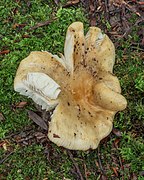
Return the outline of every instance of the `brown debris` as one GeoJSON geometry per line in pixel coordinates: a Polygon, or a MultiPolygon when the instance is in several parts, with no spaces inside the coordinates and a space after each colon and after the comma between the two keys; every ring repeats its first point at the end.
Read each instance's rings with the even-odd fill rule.
{"type": "Polygon", "coordinates": [[[28,30],[34,30],[40,27],[48,25],[53,22],[53,21],[57,19],[58,18],[53,18],[52,20],[48,20],[43,22],[38,23],[34,26],[33,26],[28,30]]]}
{"type": "Polygon", "coordinates": [[[76,5],[81,1],[79,0],[72,0],[68,1],[64,6],[63,4],[63,8],[66,8],[71,6],[76,5]]]}
{"type": "Polygon", "coordinates": [[[11,151],[10,153],[6,155],[3,159],[0,159],[0,164],[1,164],[7,160],[9,156],[13,154],[15,152],[11,151]]]}
{"type": "Polygon", "coordinates": [[[4,55],[9,53],[11,51],[9,50],[2,50],[4,51],[0,51],[0,55],[4,55]]]}
{"type": "Polygon", "coordinates": [[[105,172],[102,165],[101,159],[100,155],[101,157],[100,150],[99,146],[97,151],[98,157],[98,161],[100,170],[103,176],[105,177],[105,172]]]}
{"type": "Polygon", "coordinates": [[[28,113],[30,119],[32,120],[39,126],[43,129],[47,131],[48,129],[48,127],[44,120],[39,116],[35,113],[33,111],[29,110],[28,113]]]}
{"type": "Polygon", "coordinates": [[[122,135],[121,131],[117,130],[119,129],[113,128],[112,133],[113,131],[113,135],[114,133],[117,137],[121,137],[122,135]]]}
{"type": "Polygon", "coordinates": [[[112,168],[112,169],[114,172],[116,176],[117,178],[118,176],[118,174],[117,169],[119,168],[113,167],[112,168]]]}
{"type": "Polygon", "coordinates": [[[26,26],[28,24],[20,24],[16,23],[14,24],[13,24],[12,28],[14,29],[18,28],[22,28],[26,26]]]}
{"type": "Polygon", "coordinates": [[[22,108],[26,106],[27,104],[27,102],[20,102],[16,104],[15,107],[18,108],[22,108]]]}
{"type": "Polygon", "coordinates": [[[74,161],[73,155],[70,150],[67,150],[67,153],[69,156],[74,165],[78,175],[79,175],[79,179],[81,180],[85,180],[84,179],[78,165],[75,160],[74,161]]]}
{"type": "MultiPolygon", "coordinates": [[[[116,40],[115,46],[117,47],[118,45],[117,38],[127,38],[130,33],[131,33],[132,29],[135,25],[140,27],[139,23],[143,21],[144,23],[144,18],[143,20],[144,14],[143,10],[144,6],[143,3],[144,2],[132,0],[134,1],[114,0],[109,0],[111,1],[106,0],[102,1],[102,0],[93,1],[95,0],[90,0],[86,1],[82,0],[81,1],[84,6],[86,11],[89,15],[90,26],[91,25],[97,26],[104,30],[112,39],[115,43],[116,40]],[[138,17],[136,22],[134,24],[129,21],[134,13],[138,17]]],[[[141,40],[141,44],[143,44],[143,40],[141,40]]]]}

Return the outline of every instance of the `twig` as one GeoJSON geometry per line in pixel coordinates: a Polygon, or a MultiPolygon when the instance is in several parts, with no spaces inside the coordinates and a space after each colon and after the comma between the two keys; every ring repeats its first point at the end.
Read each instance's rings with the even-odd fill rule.
{"type": "MultiPolygon", "coordinates": [[[[118,148],[118,147],[115,146],[116,152],[118,157],[121,170],[123,171],[123,166],[122,162],[118,148]]],[[[123,176],[123,172],[122,175],[122,180],[124,177],[123,176]]]]}
{"type": "Polygon", "coordinates": [[[29,29],[32,30],[33,30],[43,26],[49,25],[51,23],[58,18],[55,18],[57,17],[53,18],[52,20],[48,20],[43,22],[38,23],[34,26],[29,29]]]}
{"type": "Polygon", "coordinates": [[[1,164],[5,161],[6,161],[8,157],[14,153],[14,151],[11,152],[7,155],[1,160],[0,159],[0,164],[1,164]]]}
{"type": "Polygon", "coordinates": [[[29,128],[29,129],[22,130],[24,129],[22,129],[14,133],[12,133],[6,136],[5,139],[8,139],[21,133],[21,132],[25,132],[33,130],[33,128],[29,128]]]}
{"type": "Polygon", "coordinates": [[[142,19],[138,19],[126,32],[122,35],[122,38],[126,37],[131,31],[132,29],[130,28],[137,26],[140,22],[144,22],[144,18],[140,18],[142,19]]]}
{"type": "Polygon", "coordinates": [[[84,167],[85,175],[86,180],[88,180],[88,178],[86,170],[86,165],[84,163],[84,167]]]}
{"type": "Polygon", "coordinates": [[[105,6],[106,18],[108,21],[110,20],[109,13],[108,0],[105,0],[105,6]]]}
{"type": "Polygon", "coordinates": [[[68,149],[67,152],[67,153],[72,161],[75,167],[78,174],[80,178],[80,180],[84,180],[84,179],[81,173],[77,163],[75,161],[72,154],[68,149]]]}
{"type": "Polygon", "coordinates": [[[104,169],[103,169],[100,156],[100,150],[98,146],[98,160],[100,169],[103,175],[105,175],[104,169]]]}

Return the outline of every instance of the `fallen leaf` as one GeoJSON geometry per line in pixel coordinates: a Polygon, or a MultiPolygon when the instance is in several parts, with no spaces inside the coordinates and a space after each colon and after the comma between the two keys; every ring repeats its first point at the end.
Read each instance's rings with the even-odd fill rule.
{"type": "Polygon", "coordinates": [[[12,28],[14,29],[18,28],[22,28],[26,26],[26,24],[20,24],[16,23],[14,24],[13,24],[12,28]]]}
{"type": "Polygon", "coordinates": [[[117,139],[114,140],[114,145],[117,149],[118,147],[118,145],[120,141],[121,140],[117,138],[117,139]]]}
{"type": "Polygon", "coordinates": [[[0,147],[3,147],[3,145],[5,142],[6,141],[2,141],[1,143],[0,141],[0,147]]]}
{"type": "Polygon", "coordinates": [[[63,6],[64,8],[74,5],[78,4],[80,1],[81,0],[71,0],[73,1],[69,1],[64,5],[63,6]]]}
{"type": "Polygon", "coordinates": [[[16,108],[22,108],[26,106],[27,104],[27,102],[20,102],[16,104],[16,108]]]}
{"type": "Polygon", "coordinates": [[[49,130],[48,129],[47,125],[42,118],[32,111],[30,110],[29,109],[28,114],[30,119],[32,120],[39,126],[43,129],[45,130],[49,130]]]}
{"type": "Polygon", "coordinates": [[[3,146],[3,148],[6,152],[7,150],[7,143],[4,143],[3,146]]]}
{"type": "Polygon", "coordinates": [[[116,167],[112,167],[112,169],[117,177],[118,177],[117,167],[116,169],[116,167]]]}
{"type": "Polygon", "coordinates": [[[114,133],[117,137],[121,137],[122,135],[121,131],[117,129],[113,128],[112,133],[113,131],[113,135],[114,133]]]}
{"type": "Polygon", "coordinates": [[[37,139],[37,140],[41,140],[42,138],[46,138],[46,135],[44,133],[40,132],[37,132],[34,134],[37,139]]]}
{"type": "Polygon", "coordinates": [[[3,141],[1,142],[0,143],[0,147],[1,147],[5,150],[7,151],[7,145],[8,145],[7,141],[3,141]]]}
{"type": "Polygon", "coordinates": [[[2,50],[4,51],[0,51],[0,55],[4,55],[9,53],[11,51],[9,50],[2,50]]]}
{"type": "Polygon", "coordinates": [[[23,38],[30,38],[30,35],[26,34],[21,37],[23,38]]]}

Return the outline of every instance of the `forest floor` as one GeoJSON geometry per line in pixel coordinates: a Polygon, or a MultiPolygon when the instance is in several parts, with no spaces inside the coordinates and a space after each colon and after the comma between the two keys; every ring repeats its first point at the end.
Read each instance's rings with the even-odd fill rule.
{"type": "Polygon", "coordinates": [[[144,18],[144,2],[132,0],[128,1],[123,1],[111,0],[108,4],[108,1],[95,1],[91,0],[87,1],[71,0],[72,1],[46,0],[26,0],[22,1],[18,0],[1,0],[0,7],[0,85],[0,180],[17,180],[69,180],[94,180],[99,179],[104,180],[108,179],[136,180],[140,180],[144,179],[144,88],[144,18]],[[47,132],[33,122],[33,116],[27,112],[31,112],[38,117],[42,121],[44,112],[49,120],[50,114],[40,110],[30,99],[20,95],[14,91],[13,84],[16,71],[21,60],[28,56],[31,51],[48,51],[56,55],[59,52],[63,53],[63,49],[66,31],[69,25],[74,21],[79,21],[83,22],[86,33],[90,26],[98,26],[108,35],[115,45],[116,49],[116,61],[114,67],[114,74],[119,78],[122,89],[122,93],[128,102],[127,108],[123,111],[117,113],[114,119],[114,127],[110,135],[101,141],[99,147],[95,150],[90,150],[85,152],[79,151],[71,151],[57,146],[48,140],[47,136],[47,132]]]}

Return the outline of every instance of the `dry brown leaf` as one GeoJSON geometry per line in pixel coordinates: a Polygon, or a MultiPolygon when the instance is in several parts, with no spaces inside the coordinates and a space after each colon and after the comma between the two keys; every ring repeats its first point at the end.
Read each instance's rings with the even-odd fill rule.
{"type": "Polygon", "coordinates": [[[45,130],[49,130],[48,129],[47,125],[42,118],[32,111],[30,110],[29,109],[28,114],[30,119],[32,120],[43,129],[45,130]]]}
{"type": "Polygon", "coordinates": [[[117,169],[119,168],[115,167],[112,167],[112,169],[117,177],[118,177],[118,174],[117,169]]]}
{"type": "Polygon", "coordinates": [[[70,0],[72,1],[68,1],[65,5],[62,6],[66,8],[67,7],[78,4],[80,1],[81,0],[70,0]]]}
{"type": "Polygon", "coordinates": [[[117,137],[121,137],[122,135],[121,131],[120,131],[117,129],[113,128],[112,133],[113,131],[113,135],[114,133],[117,137]]]}
{"type": "Polygon", "coordinates": [[[41,140],[41,139],[46,137],[47,136],[43,133],[41,132],[37,132],[34,134],[37,139],[37,140],[41,140]]]}
{"type": "Polygon", "coordinates": [[[0,51],[0,55],[4,55],[9,53],[11,51],[9,50],[2,50],[4,51],[0,51]]]}
{"type": "Polygon", "coordinates": [[[16,108],[22,108],[26,106],[27,104],[27,102],[20,102],[16,104],[16,108]]]}
{"type": "Polygon", "coordinates": [[[20,24],[16,23],[14,24],[13,24],[12,28],[14,29],[18,28],[22,28],[26,26],[26,24],[20,24]]]}
{"type": "Polygon", "coordinates": [[[114,144],[115,147],[118,148],[118,145],[120,141],[120,139],[115,139],[114,144]]]}
{"type": "Polygon", "coordinates": [[[26,34],[21,37],[23,38],[30,38],[30,35],[26,34]]]}

